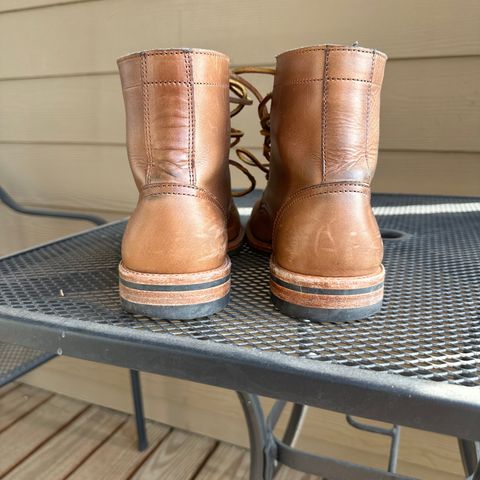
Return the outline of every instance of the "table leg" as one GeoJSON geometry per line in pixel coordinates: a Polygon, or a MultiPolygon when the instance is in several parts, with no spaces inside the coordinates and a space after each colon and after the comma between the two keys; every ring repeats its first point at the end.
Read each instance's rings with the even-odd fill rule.
{"type": "MultiPolygon", "coordinates": [[[[266,419],[257,395],[250,394],[243,392],[237,392],[239,398],[243,409],[247,424],[249,434],[250,448],[250,480],[271,480],[280,466],[277,461],[277,444],[274,436],[273,431],[286,405],[285,401],[277,400],[266,419]]],[[[293,445],[297,438],[304,420],[306,410],[306,406],[294,403],[283,438],[283,442],[288,445],[293,445]]]]}
{"type": "Polygon", "coordinates": [[[148,442],[146,434],[144,413],[142,396],[139,372],[136,370],[130,370],[131,384],[134,407],[136,426],[138,446],[138,450],[141,451],[145,450],[148,446],[148,442]]]}
{"type": "Polygon", "coordinates": [[[468,479],[476,480],[480,480],[480,469],[479,465],[480,457],[480,442],[471,441],[462,439],[458,439],[458,443],[463,466],[466,475],[468,479]]]}
{"type": "Polygon", "coordinates": [[[307,409],[305,405],[298,404],[294,404],[292,409],[288,423],[282,440],[286,445],[294,446],[303,425],[307,409]]]}
{"type": "Polygon", "coordinates": [[[272,439],[268,432],[265,418],[263,410],[257,395],[251,394],[244,392],[237,392],[246,420],[248,430],[250,445],[250,480],[270,480],[273,478],[276,454],[275,453],[275,443],[272,444],[272,439]]]}

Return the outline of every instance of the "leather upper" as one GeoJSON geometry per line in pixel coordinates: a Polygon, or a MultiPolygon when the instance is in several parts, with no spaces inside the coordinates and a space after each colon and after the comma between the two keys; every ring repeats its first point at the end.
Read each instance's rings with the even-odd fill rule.
{"type": "Polygon", "coordinates": [[[227,223],[232,236],[239,236],[240,224],[232,202],[228,161],[230,124],[229,101],[229,59],[224,55],[214,51],[191,49],[167,49],[136,53],[119,59],[118,63],[125,105],[128,155],[132,172],[140,194],[138,205],[128,224],[122,246],[122,261],[130,269],[143,272],[162,273],[188,273],[217,268],[224,263],[228,238],[227,223]]]}
{"type": "Polygon", "coordinates": [[[255,238],[264,243],[273,242],[274,260],[282,267],[298,273],[326,276],[343,276],[375,273],[381,262],[383,249],[377,225],[370,208],[370,183],[376,168],[378,150],[380,93],[386,59],[384,53],[358,47],[334,45],[321,45],[288,51],[278,56],[272,97],[271,118],[271,153],[269,179],[263,197],[253,210],[249,228],[255,238]],[[318,190],[314,196],[312,188],[318,190]]]}

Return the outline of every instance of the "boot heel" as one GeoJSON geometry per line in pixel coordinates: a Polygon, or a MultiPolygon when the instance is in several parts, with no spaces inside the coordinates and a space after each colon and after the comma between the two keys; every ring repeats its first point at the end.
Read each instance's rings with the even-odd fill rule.
{"type": "Polygon", "coordinates": [[[281,268],[271,261],[270,266],[271,277],[270,284],[272,302],[281,312],[289,316],[308,319],[320,322],[338,322],[358,320],[369,317],[380,310],[383,298],[384,270],[383,265],[380,272],[374,275],[353,277],[324,277],[298,274],[281,268]]]}
{"type": "Polygon", "coordinates": [[[131,313],[170,320],[185,320],[198,318],[214,314],[221,310],[228,304],[230,291],[230,276],[231,262],[227,256],[223,267],[204,272],[181,274],[155,274],[136,272],[128,269],[120,262],[119,269],[119,291],[123,308],[131,313]]]}

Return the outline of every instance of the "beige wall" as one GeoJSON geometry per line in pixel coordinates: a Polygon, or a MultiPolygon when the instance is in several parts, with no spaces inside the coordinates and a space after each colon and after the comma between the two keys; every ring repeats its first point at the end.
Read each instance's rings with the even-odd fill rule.
{"type": "MultiPolygon", "coordinates": [[[[127,215],[134,205],[136,194],[130,175],[125,152],[123,107],[115,59],[126,52],[158,47],[193,46],[218,49],[230,54],[233,65],[272,65],[276,53],[298,46],[319,43],[350,43],[358,39],[363,46],[377,48],[389,54],[383,94],[380,160],[374,187],[376,191],[480,195],[480,2],[476,0],[276,0],[235,2],[223,0],[0,0],[0,183],[24,204],[93,211],[112,219],[127,215]]],[[[225,391],[149,376],[146,384],[152,417],[201,432],[243,442],[237,407],[225,391]],[[224,406],[227,429],[217,429],[216,415],[224,406]],[[175,402],[185,402],[191,409],[187,416],[180,414],[175,402]],[[195,407],[192,398],[204,399],[195,407]]],[[[66,373],[72,368],[65,358],[30,375],[30,382],[76,394],[120,408],[128,406],[127,385],[116,379],[120,373],[107,367],[89,368],[79,363],[75,376],[66,373]],[[86,379],[82,372],[97,372],[86,379]],[[99,393],[97,380],[104,384],[99,393]]],[[[453,439],[409,431],[402,452],[403,471],[427,478],[457,478],[460,468],[453,439]]],[[[340,418],[319,411],[311,414],[312,422],[305,441],[308,445],[380,465],[385,459],[385,447],[380,440],[368,440],[345,428],[340,418]]],[[[0,207],[0,254],[87,227],[85,223],[22,217],[0,207]]],[[[235,123],[247,133],[243,145],[257,149],[261,143],[253,107],[235,123]]],[[[268,80],[260,79],[263,90],[268,91],[268,80]]],[[[244,181],[235,174],[234,183],[239,187],[244,181]]]]}

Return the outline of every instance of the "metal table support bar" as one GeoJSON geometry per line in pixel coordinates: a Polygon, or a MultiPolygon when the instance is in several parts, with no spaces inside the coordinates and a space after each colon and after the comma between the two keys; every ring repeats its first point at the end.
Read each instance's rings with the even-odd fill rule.
{"type": "Polygon", "coordinates": [[[300,433],[305,417],[308,408],[304,405],[298,404],[294,404],[291,411],[290,418],[288,422],[286,430],[283,437],[283,442],[289,445],[294,445],[296,442],[300,433]]]}
{"type": "Polygon", "coordinates": [[[277,440],[278,457],[278,461],[291,468],[312,474],[321,475],[329,480],[385,480],[389,479],[404,480],[413,480],[412,477],[408,477],[394,473],[388,472],[343,461],[324,456],[316,455],[295,449],[282,443],[277,440]]]}
{"type": "Polygon", "coordinates": [[[366,424],[355,420],[352,416],[348,415],[346,417],[347,422],[353,427],[359,430],[365,431],[371,433],[383,435],[391,437],[390,452],[389,457],[388,468],[388,472],[395,473],[397,465],[398,459],[398,455],[400,439],[400,426],[395,425],[391,428],[384,428],[366,424]]]}
{"type": "Polygon", "coordinates": [[[285,433],[282,440],[275,437],[274,430],[287,403],[282,400],[276,401],[266,418],[257,395],[237,391],[244,412],[249,434],[251,462],[250,480],[271,480],[282,465],[286,465],[294,469],[311,474],[321,475],[331,480],[381,480],[388,479],[407,480],[412,478],[394,473],[398,449],[399,431],[397,425],[389,430],[362,424],[350,418],[349,422],[354,427],[392,437],[392,449],[394,454],[390,456],[389,468],[388,472],[343,461],[324,456],[316,455],[293,448],[293,442],[299,435],[305,412],[304,405],[295,404],[292,410],[285,433]]]}

